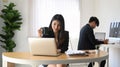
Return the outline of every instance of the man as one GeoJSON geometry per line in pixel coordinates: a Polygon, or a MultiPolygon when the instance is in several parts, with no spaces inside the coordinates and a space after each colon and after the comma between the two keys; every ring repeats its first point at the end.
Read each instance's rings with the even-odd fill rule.
{"type": "MultiPolygon", "coordinates": [[[[103,44],[107,44],[108,42],[108,40],[100,41],[96,39],[95,38],[95,37],[93,29],[97,26],[99,26],[99,19],[98,21],[97,17],[92,17],[94,16],[90,17],[89,22],[88,24],[87,24],[81,29],[80,34],[78,46],[78,50],[94,50],[96,45],[103,44]]],[[[100,65],[100,67],[104,67],[106,62],[107,61],[103,60],[100,65]]],[[[88,66],[88,67],[92,67],[92,63],[91,62],[88,66]]],[[[93,62],[93,64],[94,64],[94,63],[93,62]]]]}

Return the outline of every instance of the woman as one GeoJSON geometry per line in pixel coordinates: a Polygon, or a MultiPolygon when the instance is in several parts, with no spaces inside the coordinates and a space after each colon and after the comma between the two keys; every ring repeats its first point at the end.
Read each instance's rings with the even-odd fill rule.
{"type": "MultiPolygon", "coordinates": [[[[62,15],[59,14],[54,15],[50,23],[49,28],[53,33],[54,36],[52,36],[53,37],[55,38],[56,44],[57,45],[57,48],[59,53],[60,52],[63,53],[68,50],[68,43],[69,43],[69,34],[68,31],[65,31],[65,24],[64,24],[64,19],[62,15]]],[[[48,67],[66,67],[66,64],[49,64],[48,67]]],[[[39,36],[42,36],[42,30],[41,29],[40,30],[38,30],[39,36]]],[[[50,35],[51,36],[51,35],[50,35]]]]}

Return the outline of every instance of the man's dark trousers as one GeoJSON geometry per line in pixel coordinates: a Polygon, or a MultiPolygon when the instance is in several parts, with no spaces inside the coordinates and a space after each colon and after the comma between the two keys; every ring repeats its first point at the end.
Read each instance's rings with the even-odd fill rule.
{"type": "MultiPolygon", "coordinates": [[[[100,67],[105,67],[106,60],[104,60],[100,63],[100,67]]],[[[89,67],[93,67],[94,63],[95,62],[91,63],[87,66],[89,67]]]]}

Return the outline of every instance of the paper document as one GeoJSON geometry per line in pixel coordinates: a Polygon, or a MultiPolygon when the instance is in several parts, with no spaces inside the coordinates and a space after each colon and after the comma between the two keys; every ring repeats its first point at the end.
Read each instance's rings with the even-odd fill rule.
{"type": "Polygon", "coordinates": [[[87,51],[77,50],[70,50],[66,52],[67,55],[74,56],[75,55],[86,56],[89,54],[85,52],[87,51]]]}

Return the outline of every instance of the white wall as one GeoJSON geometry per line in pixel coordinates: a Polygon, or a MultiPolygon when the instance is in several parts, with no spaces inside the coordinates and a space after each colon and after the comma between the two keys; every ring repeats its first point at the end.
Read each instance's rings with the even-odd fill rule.
{"type": "MultiPolygon", "coordinates": [[[[15,51],[28,51],[29,50],[28,47],[27,39],[28,35],[28,23],[29,25],[28,18],[29,18],[28,14],[29,16],[28,12],[29,14],[28,8],[29,10],[28,4],[29,6],[28,1],[30,0],[26,0],[22,1],[24,0],[19,0],[19,2],[15,0],[11,0],[11,3],[12,1],[15,2],[16,6],[17,4],[16,9],[18,9],[20,11],[23,19],[22,22],[23,20],[23,24],[21,26],[21,30],[20,31],[16,31],[16,34],[14,38],[17,45],[15,49],[15,51]]],[[[9,1],[10,1],[10,0],[9,0],[9,1]]]]}
{"type": "MultiPolygon", "coordinates": [[[[2,64],[2,55],[1,55],[4,50],[4,49],[0,47],[0,67],[3,67],[1,66],[2,64]]],[[[3,25],[2,21],[3,23],[3,21],[0,17],[0,34],[2,31],[1,32],[2,29],[1,28],[3,25]]],[[[0,3],[0,10],[2,10],[3,5],[2,7],[3,4],[1,0],[0,3]]],[[[0,13],[1,15],[1,11],[0,13]]],[[[0,44],[1,46],[1,42],[0,44]]]]}
{"type": "Polygon", "coordinates": [[[81,5],[80,3],[81,11],[80,15],[81,14],[80,16],[82,17],[80,17],[81,21],[80,23],[80,27],[83,27],[87,22],[88,24],[88,21],[91,16],[95,16],[98,17],[98,18],[100,22],[100,26],[98,27],[96,27],[95,32],[99,32],[97,31],[102,32],[106,32],[107,34],[106,38],[108,38],[109,30],[109,28],[110,22],[115,21],[119,21],[120,18],[119,13],[120,13],[119,0],[109,0],[111,1],[107,0],[81,0],[81,5]]]}
{"type": "Polygon", "coordinates": [[[88,21],[91,16],[95,16],[95,1],[93,0],[81,0],[80,3],[81,1],[80,6],[80,19],[81,23],[80,21],[80,27],[83,27],[87,22],[88,24],[88,21]]]}
{"type": "Polygon", "coordinates": [[[96,0],[96,14],[99,18],[100,19],[100,23],[99,30],[97,27],[97,31],[102,31],[107,33],[107,37],[108,37],[109,31],[110,22],[117,21],[119,22],[120,20],[120,15],[119,17],[120,13],[120,3],[119,5],[120,0],[96,0]]]}

